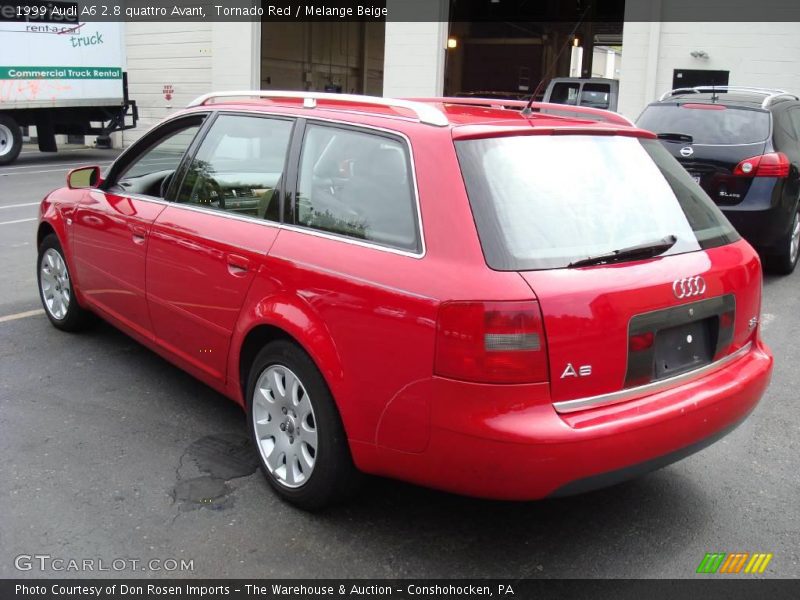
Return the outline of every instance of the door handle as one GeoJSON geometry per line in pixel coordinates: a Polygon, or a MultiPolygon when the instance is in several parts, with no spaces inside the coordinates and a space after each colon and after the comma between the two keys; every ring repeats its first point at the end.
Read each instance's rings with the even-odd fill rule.
{"type": "Polygon", "coordinates": [[[147,232],[146,227],[136,225],[132,225],[130,228],[132,233],[132,238],[135,243],[140,245],[144,243],[146,238],[147,232]]]}
{"type": "Polygon", "coordinates": [[[226,257],[227,264],[229,272],[233,275],[243,275],[250,269],[250,260],[242,256],[234,254],[228,254],[226,257]]]}

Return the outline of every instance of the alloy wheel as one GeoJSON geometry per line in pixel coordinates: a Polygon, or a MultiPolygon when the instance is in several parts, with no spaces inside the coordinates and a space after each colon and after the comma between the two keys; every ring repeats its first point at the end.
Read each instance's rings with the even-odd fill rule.
{"type": "Polygon", "coordinates": [[[279,484],[288,488],[298,488],[305,484],[313,472],[316,460],[318,442],[316,424],[313,407],[305,387],[299,378],[289,368],[275,363],[264,370],[256,383],[253,400],[252,415],[258,448],[266,466],[279,484]]]}
{"type": "Polygon", "coordinates": [[[789,256],[791,264],[797,262],[800,251],[800,209],[795,213],[790,240],[790,251],[789,256]]]}
{"type": "Polygon", "coordinates": [[[65,318],[69,309],[71,298],[71,289],[69,275],[64,259],[56,249],[48,248],[42,258],[40,268],[40,284],[47,311],[55,320],[61,320],[65,318]]]}

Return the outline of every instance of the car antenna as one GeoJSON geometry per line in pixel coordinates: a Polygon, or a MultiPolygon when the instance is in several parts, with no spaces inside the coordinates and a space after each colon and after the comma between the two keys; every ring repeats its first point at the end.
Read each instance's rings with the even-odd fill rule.
{"type": "Polygon", "coordinates": [[[550,77],[556,66],[560,57],[572,41],[577,30],[584,20],[587,13],[591,7],[591,2],[586,7],[581,15],[559,51],[553,60],[545,73],[545,76],[541,78],[538,84],[525,107],[520,113],[524,116],[530,116],[533,112],[532,105],[541,88],[544,81],[549,81],[550,77]]]}

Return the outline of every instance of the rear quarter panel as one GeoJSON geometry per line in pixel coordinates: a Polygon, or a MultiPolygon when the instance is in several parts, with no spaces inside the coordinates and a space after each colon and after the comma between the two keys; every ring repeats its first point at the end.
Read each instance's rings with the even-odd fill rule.
{"type": "Polygon", "coordinates": [[[409,256],[351,243],[341,239],[311,235],[300,230],[283,229],[261,267],[248,296],[236,330],[228,373],[237,374],[238,350],[248,331],[260,324],[274,325],[291,334],[316,362],[336,399],[350,441],[381,445],[407,452],[421,452],[428,444],[430,403],[437,400],[419,392],[419,382],[432,379],[439,302],[452,299],[532,300],[534,294],[517,273],[492,272],[485,264],[448,129],[408,124],[407,134],[412,141],[425,247],[423,256],[409,256]]]}

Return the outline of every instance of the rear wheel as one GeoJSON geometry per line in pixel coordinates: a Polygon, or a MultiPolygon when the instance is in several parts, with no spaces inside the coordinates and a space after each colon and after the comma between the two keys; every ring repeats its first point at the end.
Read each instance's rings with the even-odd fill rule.
{"type": "Polygon", "coordinates": [[[305,510],[315,510],[342,500],[357,490],[360,475],[353,464],[344,430],[332,396],[320,372],[307,354],[295,344],[281,340],[266,345],[256,357],[248,379],[247,393],[249,426],[253,442],[258,452],[262,469],[270,484],[283,499],[305,510]]]}
{"type": "Polygon", "coordinates": [[[18,156],[22,147],[22,133],[20,128],[14,119],[6,115],[0,115],[0,165],[11,164],[18,156]]]}
{"type": "Polygon", "coordinates": [[[793,272],[798,262],[798,257],[800,257],[800,204],[795,211],[791,227],[787,235],[781,243],[777,254],[768,257],[768,267],[775,273],[787,275],[793,272]]]}
{"type": "Polygon", "coordinates": [[[78,331],[85,326],[90,317],[90,313],[81,307],[74,295],[71,277],[60,243],[56,235],[51,233],[45,237],[40,246],[37,264],[37,275],[41,300],[47,316],[50,321],[56,328],[66,331],[78,331]]]}

